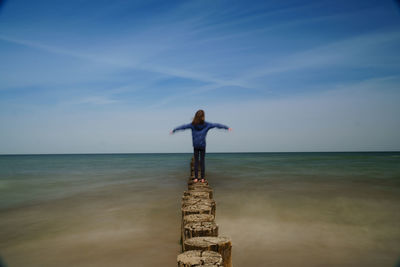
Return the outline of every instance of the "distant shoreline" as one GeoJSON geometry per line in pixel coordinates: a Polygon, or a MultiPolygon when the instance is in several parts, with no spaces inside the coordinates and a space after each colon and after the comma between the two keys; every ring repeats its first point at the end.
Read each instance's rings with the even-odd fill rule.
{"type": "MultiPolygon", "coordinates": [[[[72,155],[70,156],[77,155],[148,155],[156,155],[179,154],[192,154],[192,152],[149,152],[127,153],[121,153],[117,152],[115,153],[37,153],[17,154],[19,153],[11,154],[0,154],[0,156],[65,156],[72,155]]],[[[350,154],[361,153],[400,153],[400,150],[394,150],[392,151],[298,151],[276,152],[206,152],[209,154],[341,154],[346,153],[350,154]]]]}

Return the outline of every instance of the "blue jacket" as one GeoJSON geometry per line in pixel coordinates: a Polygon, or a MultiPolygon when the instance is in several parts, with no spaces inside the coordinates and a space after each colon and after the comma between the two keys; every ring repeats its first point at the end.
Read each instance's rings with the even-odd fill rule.
{"type": "Polygon", "coordinates": [[[204,124],[194,125],[192,123],[188,124],[185,124],[174,129],[173,132],[180,131],[178,130],[192,129],[192,133],[193,147],[196,148],[205,148],[206,146],[206,137],[208,130],[212,129],[213,128],[228,129],[230,128],[226,126],[218,123],[214,123],[206,122],[205,120],[204,124]]]}

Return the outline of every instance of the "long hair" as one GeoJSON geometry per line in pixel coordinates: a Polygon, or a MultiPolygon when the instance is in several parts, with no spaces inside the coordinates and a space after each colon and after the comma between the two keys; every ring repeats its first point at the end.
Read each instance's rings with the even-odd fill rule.
{"type": "Polygon", "coordinates": [[[194,118],[193,119],[192,124],[195,125],[204,124],[204,120],[205,114],[203,110],[198,110],[196,113],[194,118]]]}

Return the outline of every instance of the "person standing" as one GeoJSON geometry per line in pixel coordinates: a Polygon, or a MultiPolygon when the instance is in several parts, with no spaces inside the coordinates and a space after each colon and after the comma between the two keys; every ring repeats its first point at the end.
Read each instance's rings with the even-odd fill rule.
{"type": "Polygon", "coordinates": [[[177,131],[189,129],[193,130],[192,131],[192,137],[194,152],[194,168],[195,176],[196,177],[192,178],[194,182],[198,182],[198,167],[200,162],[201,170],[201,182],[205,183],[205,163],[206,141],[206,136],[208,131],[213,128],[218,128],[227,130],[232,131],[232,129],[225,125],[217,123],[213,123],[205,121],[205,112],[202,110],[198,110],[195,114],[192,122],[188,124],[185,124],[175,128],[171,131],[171,135],[177,131]]]}

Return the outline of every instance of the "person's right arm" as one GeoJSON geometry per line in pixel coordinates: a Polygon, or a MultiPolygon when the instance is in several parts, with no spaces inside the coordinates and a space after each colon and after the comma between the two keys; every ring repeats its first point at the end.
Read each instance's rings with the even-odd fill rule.
{"type": "Polygon", "coordinates": [[[185,124],[180,126],[173,129],[172,133],[175,133],[176,131],[183,130],[191,128],[191,124],[192,125],[190,122],[189,124],[185,124]]]}

